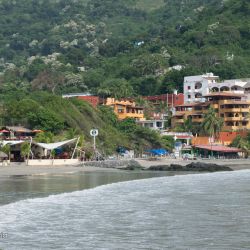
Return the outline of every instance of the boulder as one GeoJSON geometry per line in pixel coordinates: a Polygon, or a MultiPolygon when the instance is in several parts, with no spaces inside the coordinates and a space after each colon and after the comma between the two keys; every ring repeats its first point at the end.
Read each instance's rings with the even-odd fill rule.
{"type": "Polygon", "coordinates": [[[222,166],[212,163],[193,162],[184,166],[177,164],[171,164],[170,166],[166,165],[161,165],[151,166],[146,170],[159,171],[189,171],[204,172],[208,172],[227,171],[233,171],[232,169],[226,166],[222,166]]]}

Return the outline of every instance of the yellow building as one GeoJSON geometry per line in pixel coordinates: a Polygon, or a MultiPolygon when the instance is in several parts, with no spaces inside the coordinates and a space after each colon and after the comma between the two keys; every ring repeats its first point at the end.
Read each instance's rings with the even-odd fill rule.
{"type": "Polygon", "coordinates": [[[122,120],[128,118],[133,118],[137,120],[145,120],[144,115],[144,109],[141,107],[136,106],[136,103],[132,101],[128,100],[117,100],[114,98],[107,98],[106,103],[105,105],[109,106],[113,108],[115,113],[118,117],[119,120],[122,120]]]}
{"type": "Polygon", "coordinates": [[[204,96],[207,100],[205,102],[185,104],[176,107],[176,111],[172,119],[172,127],[180,126],[184,125],[185,120],[191,118],[192,123],[198,124],[202,123],[204,115],[207,111],[210,105],[217,111],[218,116],[224,119],[223,131],[235,131],[239,130],[250,129],[250,120],[249,116],[250,108],[250,101],[246,99],[243,94],[239,94],[228,92],[215,92],[204,96]]]}

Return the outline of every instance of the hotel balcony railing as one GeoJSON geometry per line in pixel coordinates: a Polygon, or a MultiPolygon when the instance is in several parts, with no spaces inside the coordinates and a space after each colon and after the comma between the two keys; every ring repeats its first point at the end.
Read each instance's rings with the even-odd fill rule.
{"type": "Polygon", "coordinates": [[[242,113],[246,113],[250,112],[250,109],[248,108],[221,108],[220,111],[224,113],[230,113],[235,112],[242,113]]]}
{"type": "Polygon", "coordinates": [[[231,126],[223,126],[222,130],[229,131],[233,130],[231,131],[243,130],[244,128],[244,130],[248,128],[248,126],[241,125],[237,126],[233,126],[235,125],[231,126]]]}
{"type": "Polygon", "coordinates": [[[224,121],[244,121],[247,119],[244,117],[224,117],[224,121]]]}

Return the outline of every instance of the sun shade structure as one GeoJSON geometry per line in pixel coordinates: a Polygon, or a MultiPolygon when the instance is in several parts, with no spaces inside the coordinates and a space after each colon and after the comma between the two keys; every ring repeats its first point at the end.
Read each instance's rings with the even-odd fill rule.
{"type": "Polygon", "coordinates": [[[31,133],[32,131],[32,130],[19,126],[6,126],[7,129],[13,131],[13,132],[22,133],[31,133]]]}
{"type": "Polygon", "coordinates": [[[7,145],[7,144],[11,146],[23,143],[24,141],[23,140],[13,141],[4,141],[6,140],[0,142],[3,146],[7,145]]]}
{"type": "Polygon", "coordinates": [[[68,145],[73,143],[78,139],[76,138],[69,140],[60,142],[52,143],[38,143],[34,142],[32,143],[44,149],[51,150],[53,150],[63,146],[68,145]]]}
{"type": "Polygon", "coordinates": [[[192,146],[195,148],[207,150],[216,152],[231,153],[235,153],[243,151],[237,148],[218,145],[211,145],[213,146],[205,145],[194,145],[196,146],[192,146]]]}

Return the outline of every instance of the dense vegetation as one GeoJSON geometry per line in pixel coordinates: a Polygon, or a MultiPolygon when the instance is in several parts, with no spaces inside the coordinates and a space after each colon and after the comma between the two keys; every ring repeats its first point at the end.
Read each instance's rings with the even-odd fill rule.
{"type": "MultiPolygon", "coordinates": [[[[104,96],[113,95],[117,97],[159,94],[176,89],[182,91],[183,76],[211,71],[224,78],[245,78],[250,77],[250,4],[248,0],[184,0],[180,1],[172,0],[90,0],[0,0],[0,92],[3,109],[4,115],[2,119],[5,123],[21,123],[25,125],[51,130],[55,133],[59,134],[71,127],[86,131],[98,123],[102,129],[105,143],[116,143],[116,138],[120,136],[128,138],[127,134],[120,130],[118,125],[111,124],[100,111],[95,111],[86,104],[65,100],[38,92],[45,91],[55,94],[84,91],[104,96]],[[29,105],[37,108],[37,112],[27,112],[29,105]],[[178,65],[178,70],[171,68],[178,65]]],[[[140,135],[140,130],[135,132],[140,135]]],[[[124,140],[125,144],[130,140],[124,140]]]]}
{"type": "Polygon", "coordinates": [[[87,103],[74,99],[66,99],[44,92],[35,92],[31,93],[19,91],[13,92],[9,95],[1,95],[3,103],[1,107],[1,125],[7,124],[10,125],[22,125],[32,129],[40,129],[45,132],[38,135],[37,140],[43,142],[51,142],[59,140],[74,138],[83,134],[85,142],[85,149],[91,150],[92,144],[92,139],[89,133],[91,129],[95,128],[99,129],[99,135],[97,141],[98,150],[103,154],[112,154],[120,146],[135,150],[137,154],[142,153],[144,149],[149,149],[153,147],[160,147],[165,145],[166,141],[162,140],[157,132],[142,128],[137,125],[132,118],[119,123],[116,116],[110,108],[105,106],[95,109],[87,103]]]}
{"type": "Polygon", "coordinates": [[[3,73],[0,80],[1,86],[14,84],[20,88],[44,89],[57,93],[72,91],[88,91],[97,93],[101,85],[111,81],[131,86],[129,95],[142,95],[164,93],[175,88],[182,90],[183,75],[212,71],[224,78],[250,77],[250,62],[249,58],[250,48],[250,22],[249,18],[250,4],[248,0],[230,0],[226,1],[208,0],[159,0],[154,2],[145,0],[70,0],[48,1],[22,0],[16,1],[0,0],[0,69],[3,73]],[[183,70],[169,70],[174,65],[181,65],[183,70]]]}

